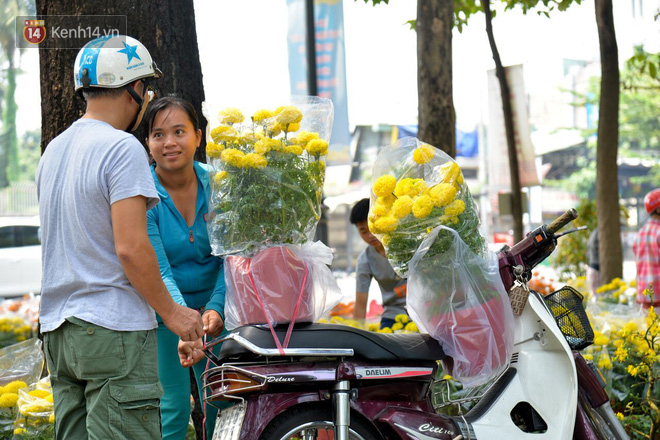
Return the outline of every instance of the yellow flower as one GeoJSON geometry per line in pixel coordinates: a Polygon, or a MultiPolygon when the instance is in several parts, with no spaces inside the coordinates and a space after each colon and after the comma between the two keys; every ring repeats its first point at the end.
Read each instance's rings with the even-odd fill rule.
{"type": "Polygon", "coordinates": [[[374,182],[373,189],[375,195],[379,197],[384,197],[391,196],[394,190],[397,183],[395,177],[388,174],[386,174],[381,176],[374,182]]]}
{"type": "Polygon", "coordinates": [[[623,347],[624,346],[619,346],[615,351],[614,353],[615,359],[619,361],[619,362],[623,362],[628,356],[628,350],[623,347]]]}
{"type": "Polygon", "coordinates": [[[397,199],[394,195],[390,194],[389,195],[382,197],[377,197],[376,202],[377,203],[387,206],[390,208],[394,205],[393,204],[397,199]]]}
{"type": "Polygon", "coordinates": [[[322,156],[327,154],[328,149],[328,145],[327,141],[320,139],[314,139],[307,143],[306,148],[307,152],[312,155],[318,155],[322,156]]]}
{"type": "Polygon", "coordinates": [[[624,414],[620,412],[616,412],[616,416],[619,421],[623,421],[624,419],[624,414]]]}
{"type": "Polygon", "coordinates": [[[451,375],[447,374],[445,374],[442,379],[443,380],[453,380],[453,377],[451,375]]]}
{"type": "Polygon", "coordinates": [[[312,132],[303,131],[298,133],[297,133],[296,137],[289,140],[293,143],[301,145],[305,145],[312,140],[316,139],[320,139],[318,133],[312,132]]]}
{"type": "Polygon", "coordinates": [[[605,356],[598,360],[598,368],[608,370],[612,369],[612,363],[608,356],[605,356]]]}
{"type": "Polygon", "coordinates": [[[435,148],[427,144],[423,144],[414,150],[413,154],[413,158],[416,163],[421,164],[425,164],[429,162],[433,158],[435,154],[435,148]]]}
{"type": "Polygon", "coordinates": [[[19,436],[27,435],[28,431],[24,428],[20,427],[14,429],[13,434],[19,436]]]}
{"type": "Polygon", "coordinates": [[[29,386],[23,381],[17,380],[18,381],[13,381],[4,387],[4,393],[17,393],[19,389],[26,388],[29,386]]]}
{"type": "Polygon", "coordinates": [[[31,396],[39,398],[44,398],[50,395],[50,393],[46,390],[39,389],[35,389],[35,390],[30,391],[27,393],[31,396]]]}
{"type": "Polygon", "coordinates": [[[231,124],[243,122],[244,117],[241,111],[237,108],[226,108],[220,112],[218,118],[221,124],[227,124],[231,125],[231,124]]]}
{"type": "Polygon", "coordinates": [[[288,132],[295,132],[299,130],[300,128],[300,124],[298,123],[292,123],[283,127],[283,131],[288,132]]]}
{"type": "Polygon", "coordinates": [[[6,392],[0,396],[0,407],[5,408],[10,408],[15,406],[18,400],[18,394],[17,394],[13,392],[6,392]]]}
{"type": "Polygon", "coordinates": [[[285,146],[283,150],[286,153],[291,153],[296,155],[300,155],[303,153],[303,149],[301,146],[297,145],[291,145],[289,146],[285,146]]]}
{"type": "Polygon", "coordinates": [[[245,167],[249,167],[258,169],[262,169],[266,167],[268,163],[264,156],[256,153],[251,153],[244,156],[243,160],[243,164],[245,167]]]}
{"type": "Polygon", "coordinates": [[[317,172],[322,175],[324,172],[326,167],[325,162],[321,161],[314,161],[316,162],[311,162],[308,166],[312,172],[317,172]]]}
{"type": "Polygon", "coordinates": [[[252,119],[254,123],[258,123],[273,116],[272,112],[266,109],[262,109],[257,111],[252,115],[252,119]]]}
{"type": "Polygon", "coordinates": [[[206,146],[206,152],[209,157],[215,158],[219,158],[221,154],[221,153],[224,149],[224,145],[219,145],[213,142],[208,142],[206,146]]]}
{"type": "Polygon", "coordinates": [[[232,166],[237,167],[243,167],[244,163],[245,154],[239,150],[235,149],[226,149],[222,151],[221,156],[222,160],[232,166]]]}
{"type": "Polygon", "coordinates": [[[414,181],[412,189],[410,195],[412,196],[416,196],[423,193],[427,191],[428,188],[425,181],[422,179],[414,179],[414,181]]]}
{"type": "Polygon", "coordinates": [[[607,336],[600,335],[600,336],[594,338],[594,345],[600,346],[604,346],[608,344],[609,340],[607,337],[607,336]]]}
{"type": "Polygon", "coordinates": [[[419,219],[427,217],[430,214],[434,207],[432,199],[426,195],[421,195],[414,200],[412,210],[414,216],[419,219]]]}
{"type": "Polygon", "coordinates": [[[393,324],[391,328],[392,328],[393,331],[398,330],[402,330],[404,327],[403,323],[397,322],[393,324]]]}
{"type": "Polygon", "coordinates": [[[302,119],[302,114],[300,110],[294,106],[287,106],[280,110],[282,111],[277,112],[276,118],[275,118],[278,123],[285,124],[299,123],[302,119]]]}
{"type": "Polygon", "coordinates": [[[456,217],[461,214],[465,211],[465,204],[461,199],[457,199],[445,207],[444,214],[451,217],[456,217]]]}
{"type": "Polygon", "coordinates": [[[413,205],[413,201],[411,197],[406,195],[400,197],[394,202],[392,206],[393,216],[398,219],[404,218],[410,214],[412,210],[413,205]]]}
{"type": "Polygon", "coordinates": [[[375,233],[389,233],[394,231],[398,226],[398,220],[391,216],[388,216],[377,219],[374,223],[374,226],[377,232],[375,233]]]}
{"type": "Polygon", "coordinates": [[[49,402],[52,403],[53,403],[53,396],[54,395],[50,394],[43,399],[49,402]]]}
{"type": "Polygon", "coordinates": [[[399,314],[395,316],[395,321],[403,324],[407,324],[410,320],[407,314],[399,314]]]}
{"type": "Polygon", "coordinates": [[[462,173],[459,167],[456,162],[451,161],[444,164],[440,167],[440,171],[443,175],[442,182],[451,184],[456,183],[461,184],[464,182],[462,173]]]}
{"type": "Polygon", "coordinates": [[[627,371],[631,376],[636,377],[639,372],[639,368],[632,365],[628,365],[627,370],[627,371]]]}
{"type": "Polygon", "coordinates": [[[382,236],[381,241],[384,246],[388,246],[391,240],[391,236],[388,234],[386,234],[382,236]]]}
{"type": "Polygon", "coordinates": [[[393,333],[393,330],[389,327],[384,327],[386,328],[379,329],[378,332],[381,333],[393,333]]]}
{"type": "Polygon", "coordinates": [[[227,176],[228,175],[227,171],[223,171],[225,170],[215,173],[214,177],[214,181],[216,184],[220,184],[227,176]]]}
{"type": "Polygon", "coordinates": [[[414,332],[419,332],[419,331],[415,323],[411,321],[405,326],[404,330],[414,332]]]}
{"type": "Polygon", "coordinates": [[[239,133],[235,129],[227,125],[220,125],[211,130],[211,136],[215,143],[226,142],[231,142],[237,139],[239,133]]]}
{"type": "Polygon", "coordinates": [[[394,190],[394,194],[396,197],[400,197],[404,195],[410,195],[411,190],[413,189],[414,183],[414,179],[410,178],[403,178],[397,182],[394,190]]]}
{"type": "Polygon", "coordinates": [[[432,199],[435,205],[439,207],[443,207],[453,201],[456,195],[457,191],[456,186],[451,184],[445,183],[441,183],[432,187],[429,191],[429,195],[432,199]]]}
{"type": "Polygon", "coordinates": [[[48,421],[50,424],[54,424],[55,420],[54,413],[51,413],[48,419],[48,421]]]}
{"type": "Polygon", "coordinates": [[[637,331],[638,327],[636,322],[632,321],[628,322],[624,325],[624,331],[632,332],[637,331]]]}
{"type": "Polygon", "coordinates": [[[367,325],[367,330],[374,332],[378,331],[380,327],[378,323],[372,323],[367,325]]]}
{"type": "Polygon", "coordinates": [[[374,205],[373,211],[377,217],[384,217],[388,215],[390,208],[386,205],[380,204],[376,202],[374,205]]]}
{"type": "Polygon", "coordinates": [[[257,141],[254,145],[254,151],[259,154],[266,154],[269,150],[270,152],[270,148],[265,140],[265,139],[257,141]]]}
{"type": "Polygon", "coordinates": [[[282,125],[276,122],[272,122],[267,125],[267,129],[269,136],[275,137],[276,136],[280,134],[282,130],[282,125]]]}

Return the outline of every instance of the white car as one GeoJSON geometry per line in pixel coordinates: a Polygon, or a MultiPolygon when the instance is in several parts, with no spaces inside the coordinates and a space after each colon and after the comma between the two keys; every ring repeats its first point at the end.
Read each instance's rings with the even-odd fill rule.
{"type": "Polygon", "coordinates": [[[0,217],[0,297],[15,297],[30,293],[39,293],[41,288],[42,269],[41,260],[41,249],[39,229],[39,216],[31,217],[0,217]]]}

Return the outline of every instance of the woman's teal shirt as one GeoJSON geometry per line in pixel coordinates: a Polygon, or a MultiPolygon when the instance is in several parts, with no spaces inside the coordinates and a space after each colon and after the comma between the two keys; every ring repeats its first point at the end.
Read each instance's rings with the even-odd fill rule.
{"type": "Polygon", "coordinates": [[[152,175],[161,201],[147,213],[148,227],[148,234],[158,259],[161,275],[168,290],[176,303],[195,309],[203,308],[216,310],[224,320],[225,286],[223,260],[219,257],[212,255],[206,222],[209,215],[209,200],[210,196],[209,177],[206,165],[194,161],[194,168],[198,181],[196,212],[193,226],[189,227],[158,179],[155,170],[155,165],[152,165],[152,175]]]}

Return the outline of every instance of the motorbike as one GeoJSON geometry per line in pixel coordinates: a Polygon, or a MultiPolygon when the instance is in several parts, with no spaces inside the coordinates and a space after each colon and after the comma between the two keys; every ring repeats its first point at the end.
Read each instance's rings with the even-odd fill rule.
{"type": "Polygon", "coordinates": [[[214,365],[204,373],[202,394],[205,402],[229,401],[235,404],[219,413],[213,438],[217,440],[280,440],[297,439],[376,440],[395,439],[488,440],[545,439],[566,440],[629,439],[610,405],[603,378],[593,363],[584,359],[578,350],[592,343],[593,334],[579,293],[568,286],[545,297],[526,288],[532,269],[554,251],[558,238],[579,229],[558,233],[560,229],[578,216],[573,208],[548,225],[540,226],[511,248],[505,247],[498,254],[500,275],[514,306],[515,333],[513,353],[507,367],[492,381],[475,392],[456,398],[447,393],[447,382],[438,378],[439,361],[452,364],[437,341],[425,334],[398,334],[376,333],[340,325],[312,323],[296,325],[287,348],[276,347],[272,332],[282,339],[288,328],[257,325],[241,327],[208,343],[204,351],[214,365]],[[214,356],[210,349],[220,343],[224,344],[218,357],[214,356]]]}

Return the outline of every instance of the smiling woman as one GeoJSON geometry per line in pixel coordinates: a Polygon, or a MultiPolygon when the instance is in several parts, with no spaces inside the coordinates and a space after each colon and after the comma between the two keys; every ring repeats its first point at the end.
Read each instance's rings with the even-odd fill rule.
{"type": "MultiPolygon", "coordinates": [[[[204,324],[204,332],[211,337],[215,337],[223,330],[225,286],[222,258],[212,256],[206,225],[210,184],[206,165],[194,161],[194,155],[201,142],[201,133],[196,112],[190,103],[182,99],[167,97],[155,101],[150,107],[146,117],[148,136],[146,143],[153,159],[152,173],[161,202],[148,212],[148,230],[150,239],[158,258],[162,279],[176,303],[201,311],[204,324]]],[[[180,365],[177,351],[178,337],[159,322],[157,333],[159,378],[165,390],[161,403],[162,427],[163,439],[184,439],[190,415],[190,382],[188,369],[180,365]]],[[[207,438],[211,438],[217,410],[209,405],[207,409],[207,438]]],[[[197,379],[203,371],[204,363],[194,366],[197,379]]]]}

